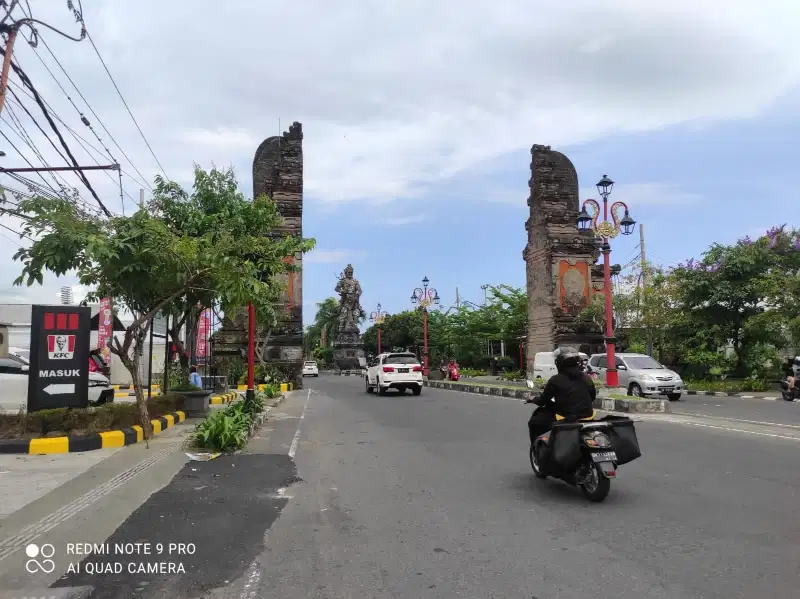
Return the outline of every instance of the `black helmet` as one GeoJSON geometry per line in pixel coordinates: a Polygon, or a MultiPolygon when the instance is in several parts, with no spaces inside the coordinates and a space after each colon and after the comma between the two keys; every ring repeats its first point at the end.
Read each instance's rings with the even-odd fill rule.
{"type": "Polygon", "coordinates": [[[581,365],[582,361],[579,352],[575,349],[571,347],[563,347],[555,350],[553,353],[556,368],[560,371],[567,368],[581,365]]]}

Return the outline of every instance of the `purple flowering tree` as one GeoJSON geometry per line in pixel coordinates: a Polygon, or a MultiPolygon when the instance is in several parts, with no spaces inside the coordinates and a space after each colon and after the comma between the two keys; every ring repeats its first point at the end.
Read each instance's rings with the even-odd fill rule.
{"type": "Polygon", "coordinates": [[[682,313],[682,328],[686,336],[685,343],[687,353],[705,352],[710,355],[719,356],[719,349],[731,345],[736,356],[730,369],[736,376],[761,376],[764,362],[777,350],[791,344],[793,336],[799,331],[800,285],[797,278],[800,267],[800,232],[784,225],[769,229],[764,235],[756,239],[746,237],[731,245],[713,244],[700,260],[691,259],[672,270],[671,276],[675,279],[677,290],[676,301],[682,313]]]}

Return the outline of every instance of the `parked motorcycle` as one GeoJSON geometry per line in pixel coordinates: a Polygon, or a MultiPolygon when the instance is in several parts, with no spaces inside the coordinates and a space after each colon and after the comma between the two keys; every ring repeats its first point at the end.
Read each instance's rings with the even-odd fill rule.
{"type": "MultiPolygon", "coordinates": [[[[580,487],[585,496],[592,502],[602,502],[608,496],[612,479],[616,478],[617,468],[641,456],[633,421],[626,417],[610,415],[596,421],[593,414],[592,418],[576,422],[567,422],[559,416],[551,430],[536,438],[529,451],[530,461],[534,474],[543,480],[549,476],[560,479],[573,486],[580,487]]],[[[533,381],[527,380],[528,387],[534,389],[533,381]]],[[[535,397],[525,401],[532,404],[535,397]]],[[[539,407],[537,411],[547,409],[539,407]]]]}

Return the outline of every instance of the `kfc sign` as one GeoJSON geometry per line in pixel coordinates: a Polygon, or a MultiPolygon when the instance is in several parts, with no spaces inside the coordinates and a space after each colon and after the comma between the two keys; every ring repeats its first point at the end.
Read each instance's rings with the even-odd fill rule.
{"type": "Polygon", "coordinates": [[[33,305],[31,316],[31,338],[30,367],[28,379],[28,411],[66,407],[83,408],[88,406],[89,349],[90,341],[91,311],[89,307],[69,306],[51,306],[33,305]]]}
{"type": "Polygon", "coordinates": [[[48,355],[49,359],[54,360],[73,359],[75,346],[75,335],[48,335],[48,355]]]}

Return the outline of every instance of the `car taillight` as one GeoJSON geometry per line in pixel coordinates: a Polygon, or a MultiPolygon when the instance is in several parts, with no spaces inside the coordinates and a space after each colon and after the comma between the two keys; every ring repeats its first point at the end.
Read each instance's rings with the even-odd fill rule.
{"type": "Polygon", "coordinates": [[[394,372],[394,368],[390,366],[384,366],[383,368],[383,372],[394,372]]]}
{"type": "Polygon", "coordinates": [[[413,369],[414,372],[421,372],[422,370],[422,366],[416,365],[418,366],[414,366],[413,369]]]}

